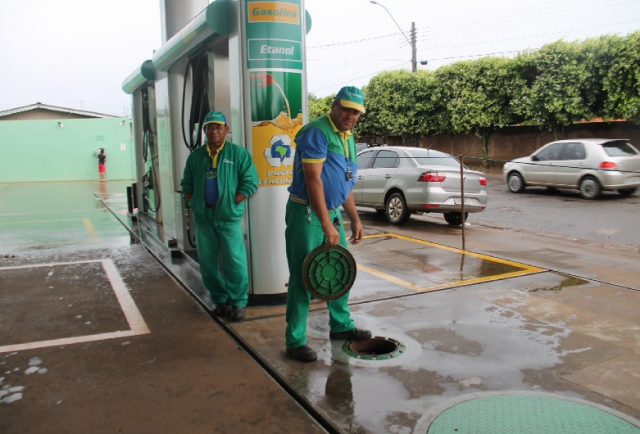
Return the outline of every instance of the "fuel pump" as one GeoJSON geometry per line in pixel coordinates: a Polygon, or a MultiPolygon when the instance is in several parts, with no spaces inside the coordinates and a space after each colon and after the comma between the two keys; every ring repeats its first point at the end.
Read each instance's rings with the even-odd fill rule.
{"type": "Polygon", "coordinates": [[[156,175],[157,155],[155,148],[155,133],[153,132],[151,118],[151,109],[149,91],[149,87],[146,87],[141,90],[142,108],[142,152],[143,162],[146,171],[141,178],[143,189],[142,195],[143,201],[143,211],[151,213],[157,217],[161,204],[161,198],[159,191],[158,179],[156,175]]]}
{"type": "MultiPolygon", "coordinates": [[[[187,61],[183,79],[181,114],[182,137],[185,145],[190,153],[204,144],[201,126],[206,114],[210,111],[209,98],[209,78],[208,57],[206,52],[201,52],[190,57],[187,61]],[[188,94],[190,97],[189,118],[186,120],[186,103],[188,94]],[[187,87],[189,80],[191,86],[188,92],[187,87]]],[[[196,249],[195,232],[195,225],[191,211],[187,199],[183,197],[184,223],[187,240],[191,248],[196,249]]]]}
{"type": "MultiPolygon", "coordinates": [[[[152,63],[157,74],[154,81],[157,127],[153,132],[159,164],[158,171],[149,173],[149,193],[153,191],[153,178],[158,178],[162,191],[162,235],[168,246],[192,256],[194,232],[192,210],[187,207],[180,189],[180,183],[186,160],[191,152],[205,143],[201,126],[208,111],[215,110],[225,113],[233,132],[233,142],[245,146],[254,160],[259,177],[260,191],[250,198],[242,222],[248,256],[251,301],[257,304],[280,303],[286,295],[288,276],[284,238],[284,212],[289,195],[287,188],[291,181],[295,144],[294,138],[306,119],[306,98],[305,37],[311,26],[311,20],[304,8],[304,0],[288,0],[284,2],[261,2],[253,0],[162,0],[163,45],[154,51],[152,63]]],[[[138,89],[141,78],[135,73],[123,86],[125,92],[138,89]]]]}
{"type": "Polygon", "coordinates": [[[190,152],[202,145],[202,133],[200,126],[209,110],[209,89],[208,80],[209,74],[207,54],[203,52],[189,58],[187,62],[183,81],[182,102],[182,132],[184,142],[190,152]],[[187,94],[187,83],[189,76],[191,79],[191,101],[188,125],[189,130],[187,135],[185,128],[185,102],[187,94]]]}

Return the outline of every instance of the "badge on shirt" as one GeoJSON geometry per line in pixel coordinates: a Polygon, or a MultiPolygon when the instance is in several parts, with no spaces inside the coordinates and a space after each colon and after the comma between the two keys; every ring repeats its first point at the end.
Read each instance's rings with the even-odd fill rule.
{"type": "Polygon", "coordinates": [[[353,178],[353,171],[349,169],[348,169],[345,174],[346,178],[347,181],[351,181],[353,178]]]}
{"type": "Polygon", "coordinates": [[[206,174],[206,179],[208,180],[217,178],[217,169],[209,169],[206,174]]]}

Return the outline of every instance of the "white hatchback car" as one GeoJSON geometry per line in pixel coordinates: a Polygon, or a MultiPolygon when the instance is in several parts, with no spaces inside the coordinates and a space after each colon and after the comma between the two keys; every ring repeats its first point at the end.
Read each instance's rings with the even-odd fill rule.
{"type": "MultiPolygon", "coordinates": [[[[463,221],[462,214],[461,174],[459,161],[450,155],[439,151],[412,147],[385,146],[365,149],[358,154],[357,182],[353,191],[356,205],[373,208],[380,213],[385,213],[389,222],[393,224],[403,224],[408,220],[412,212],[433,213],[443,213],[445,220],[451,225],[461,225],[463,221]]],[[[465,220],[468,213],[482,212],[486,207],[488,199],[486,188],[486,179],[483,173],[463,167],[463,175],[465,220]]]]}
{"type": "Polygon", "coordinates": [[[574,139],[557,141],[546,144],[530,156],[513,160],[503,165],[503,175],[510,191],[514,193],[522,192],[527,186],[543,186],[551,188],[565,188],[578,189],[584,199],[597,199],[603,190],[616,191],[622,195],[632,195],[640,185],[640,152],[626,139],[590,139],[574,139]]]}

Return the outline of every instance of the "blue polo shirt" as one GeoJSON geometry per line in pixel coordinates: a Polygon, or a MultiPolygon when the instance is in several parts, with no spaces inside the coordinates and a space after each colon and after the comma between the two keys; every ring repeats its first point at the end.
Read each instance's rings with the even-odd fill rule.
{"type": "Polygon", "coordinates": [[[205,144],[208,155],[212,162],[211,166],[207,167],[205,175],[204,198],[207,206],[214,206],[217,204],[219,196],[219,188],[217,176],[218,157],[226,144],[226,140],[213,156],[210,150],[208,144],[205,144]]]}
{"type": "Polygon", "coordinates": [[[342,133],[336,128],[329,115],[325,115],[305,125],[298,133],[295,138],[296,150],[294,157],[293,180],[291,185],[288,189],[290,193],[307,202],[309,198],[304,178],[302,163],[324,163],[321,176],[324,186],[325,198],[327,209],[336,209],[345,202],[356,183],[357,163],[355,140],[349,131],[342,133]],[[347,171],[352,171],[351,180],[347,180],[347,171]]]}

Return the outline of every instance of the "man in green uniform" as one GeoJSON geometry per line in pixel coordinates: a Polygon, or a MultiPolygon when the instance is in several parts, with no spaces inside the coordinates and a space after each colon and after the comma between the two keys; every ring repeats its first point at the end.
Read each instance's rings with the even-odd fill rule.
{"type": "Polygon", "coordinates": [[[207,143],[190,154],[186,162],[181,187],[193,212],[196,228],[195,232],[201,275],[213,303],[214,313],[219,316],[225,313],[227,305],[231,307],[231,320],[238,321],[244,319],[248,296],[248,266],[241,221],[245,208],[245,200],[258,190],[258,175],[251,156],[244,147],[225,141],[229,129],[226,118],[222,112],[213,111],[207,114],[203,123],[207,143]]]}
{"type": "MultiPolygon", "coordinates": [[[[286,351],[293,359],[309,362],[317,359],[315,351],[307,345],[306,330],[311,297],[304,287],[302,277],[303,260],[315,247],[323,245],[347,247],[340,209],[342,205],[348,214],[352,234],[349,240],[353,245],[362,241],[363,229],[355,205],[352,190],[356,182],[357,162],[355,141],[350,131],[364,112],[364,93],[356,87],[346,86],[339,91],[332,105],[330,113],[307,124],[296,135],[296,152],[294,158],[293,181],[289,188],[290,196],[286,209],[286,250],[290,274],[287,297],[286,322],[286,351]]],[[[348,307],[348,293],[337,299],[328,301],[330,334],[331,339],[363,340],[371,337],[371,331],[356,328],[348,307]]]]}

